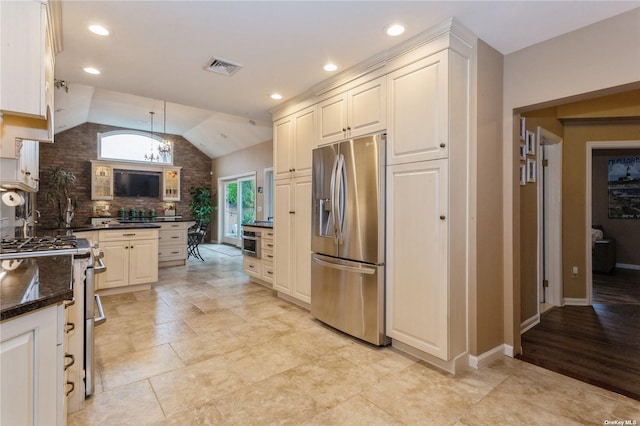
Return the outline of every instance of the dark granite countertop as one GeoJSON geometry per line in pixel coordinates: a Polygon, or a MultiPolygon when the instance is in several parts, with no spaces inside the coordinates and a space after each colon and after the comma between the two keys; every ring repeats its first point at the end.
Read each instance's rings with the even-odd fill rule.
{"type": "Polygon", "coordinates": [[[160,228],[161,226],[157,224],[153,223],[134,222],[126,223],[112,223],[93,226],[89,225],[85,227],[72,228],[74,232],[88,231],[103,230],[113,230],[139,228],[160,228]]]}
{"type": "Polygon", "coordinates": [[[73,298],[72,281],[72,255],[59,255],[40,257],[2,260],[0,268],[0,321],[4,321],[44,307],[60,303],[73,298]]]}
{"type": "Polygon", "coordinates": [[[251,227],[265,228],[272,229],[273,227],[273,222],[271,221],[254,221],[256,222],[244,223],[241,225],[244,227],[248,226],[251,227]]]}

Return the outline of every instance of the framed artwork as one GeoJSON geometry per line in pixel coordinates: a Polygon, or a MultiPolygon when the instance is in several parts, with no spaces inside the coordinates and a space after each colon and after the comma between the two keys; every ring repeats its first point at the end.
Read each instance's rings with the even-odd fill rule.
{"type": "Polygon", "coordinates": [[[525,140],[525,118],[520,118],[520,133],[519,131],[520,140],[525,140]]]}
{"type": "Polygon", "coordinates": [[[528,158],[526,162],[526,181],[529,182],[536,182],[536,160],[528,158]]]}
{"type": "Polygon", "coordinates": [[[520,160],[526,160],[526,156],[527,152],[526,149],[526,145],[523,143],[522,142],[519,146],[519,156],[520,160]]]}
{"type": "Polygon", "coordinates": [[[608,217],[620,219],[640,219],[640,156],[629,156],[627,157],[613,157],[608,160],[607,186],[608,190],[608,217]]]}
{"type": "Polygon", "coordinates": [[[520,181],[520,185],[522,186],[526,185],[527,181],[527,171],[526,164],[522,162],[521,161],[519,171],[520,181]]]}
{"type": "Polygon", "coordinates": [[[528,131],[526,131],[525,141],[526,145],[526,153],[531,155],[535,155],[536,151],[535,133],[528,131]]]}

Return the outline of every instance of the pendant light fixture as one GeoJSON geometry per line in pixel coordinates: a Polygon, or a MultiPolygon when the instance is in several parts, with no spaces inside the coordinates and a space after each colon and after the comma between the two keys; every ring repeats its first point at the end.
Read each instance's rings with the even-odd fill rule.
{"type": "Polygon", "coordinates": [[[170,162],[171,150],[172,152],[171,142],[166,135],[166,117],[167,113],[166,104],[166,99],[164,102],[164,131],[163,138],[158,148],[159,153],[163,158],[164,162],[170,162]]]}
{"type": "Polygon", "coordinates": [[[154,136],[153,127],[153,118],[155,113],[153,112],[149,112],[149,113],[151,117],[151,139],[152,137],[151,147],[149,153],[148,153],[144,155],[144,159],[151,162],[158,161],[159,159],[159,155],[155,153],[153,140],[155,140],[154,136]]]}

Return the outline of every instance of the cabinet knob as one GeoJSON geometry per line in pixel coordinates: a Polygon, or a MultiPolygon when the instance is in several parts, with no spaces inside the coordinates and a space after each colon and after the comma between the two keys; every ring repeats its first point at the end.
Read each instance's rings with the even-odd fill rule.
{"type": "Polygon", "coordinates": [[[443,220],[447,219],[446,218],[445,215],[440,215],[440,219],[443,220]]]}
{"type": "Polygon", "coordinates": [[[72,322],[67,322],[65,325],[64,329],[66,334],[67,334],[74,330],[75,328],[75,324],[72,322]]]}
{"type": "Polygon", "coordinates": [[[130,247],[126,246],[123,248],[127,249],[130,247]]]}
{"type": "Polygon", "coordinates": [[[348,130],[346,128],[342,128],[342,131],[345,132],[348,130]]]}
{"type": "Polygon", "coordinates": [[[289,211],[289,214],[295,214],[295,211],[289,211]]]}
{"type": "Polygon", "coordinates": [[[440,145],[438,145],[442,148],[445,148],[446,144],[445,146],[445,143],[440,143],[440,145]]]}
{"type": "Polygon", "coordinates": [[[352,129],[349,127],[347,127],[347,130],[349,131],[352,129]]]}

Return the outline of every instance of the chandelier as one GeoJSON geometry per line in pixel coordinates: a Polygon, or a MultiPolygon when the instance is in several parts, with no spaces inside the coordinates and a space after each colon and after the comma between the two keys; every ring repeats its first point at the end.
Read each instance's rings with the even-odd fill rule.
{"type": "MultiPolygon", "coordinates": [[[[159,161],[160,157],[155,151],[153,141],[149,152],[144,155],[144,159],[147,161],[153,162],[155,161],[159,161]]],[[[153,124],[153,117],[155,113],[153,112],[149,112],[149,113],[151,117],[151,138],[154,139],[153,124]]]]}

